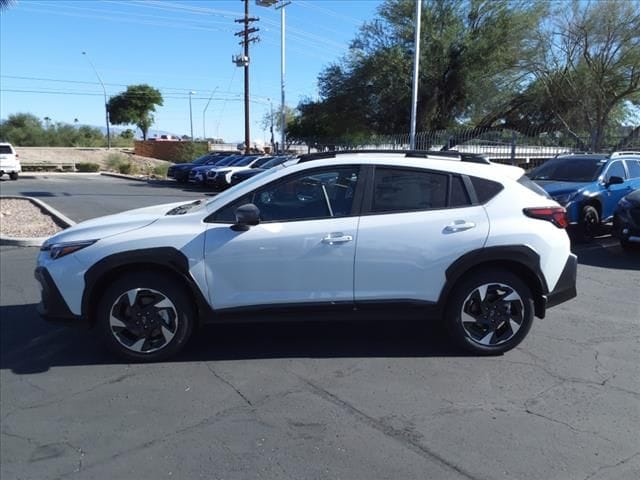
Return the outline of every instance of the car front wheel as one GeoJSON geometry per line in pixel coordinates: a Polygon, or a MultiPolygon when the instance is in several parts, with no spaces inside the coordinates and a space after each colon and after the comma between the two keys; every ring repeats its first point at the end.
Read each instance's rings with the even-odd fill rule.
{"type": "Polygon", "coordinates": [[[19,174],[16,172],[9,174],[10,179],[14,181],[18,180],[19,174]]]}
{"type": "Polygon", "coordinates": [[[531,292],[527,285],[511,272],[498,270],[483,272],[477,272],[472,274],[455,288],[448,308],[446,322],[453,339],[466,350],[476,354],[490,355],[503,353],[515,347],[524,339],[531,327],[534,314],[534,304],[531,292]]]}
{"type": "Polygon", "coordinates": [[[600,217],[597,209],[591,205],[585,205],[581,212],[580,222],[578,226],[579,230],[578,232],[579,240],[586,242],[590,241],[599,233],[600,225],[600,217]]]}
{"type": "Polygon", "coordinates": [[[128,361],[138,362],[163,360],[178,353],[186,344],[192,332],[194,323],[194,312],[187,292],[169,276],[147,273],[136,273],[120,277],[109,286],[98,305],[96,319],[102,336],[108,348],[117,355],[128,361]]]}

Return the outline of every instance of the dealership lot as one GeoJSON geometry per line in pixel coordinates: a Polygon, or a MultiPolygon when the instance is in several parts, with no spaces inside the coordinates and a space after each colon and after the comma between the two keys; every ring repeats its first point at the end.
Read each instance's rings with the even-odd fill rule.
{"type": "MultiPolygon", "coordinates": [[[[47,325],[35,313],[39,293],[32,275],[37,251],[33,248],[0,247],[0,401],[2,430],[0,440],[1,478],[152,478],[400,478],[637,479],[640,473],[640,298],[640,255],[623,252],[612,239],[604,238],[591,245],[579,247],[578,298],[549,311],[546,319],[537,321],[523,345],[501,357],[467,357],[452,346],[437,326],[399,323],[391,319],[375,324],[224,325],[200,330],[188,350],[169,363],[129,365],[116,362],[102,348],[92,331],[47,325]]],[[[30,195],[45,201],[77,221],[141,206],[202,197],[205,192],[158,182],[150,184],[93,175],[53,175],[0,182],[0,193],[30,195]]]]}

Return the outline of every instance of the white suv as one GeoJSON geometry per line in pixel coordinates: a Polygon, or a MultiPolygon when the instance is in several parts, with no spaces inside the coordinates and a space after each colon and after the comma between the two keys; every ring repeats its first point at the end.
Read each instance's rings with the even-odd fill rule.
{"type": "Polygon", "coordinates": [[[5,174],[9,175],[11,180],[17,180],[20,172],[21,172],[21,165],[18,159],[18,155],[13,147],[10,143],[0,143],[0,178],[5,174]]]}
{"type": "Polygon", "coordinates": [[[47,318],[89,322],[100,330],[109,348],[132,361],[162,360],[182,349],[196,327],[202,323],[256,319],[290,320],[411,317],[443,319],[459,344],[478,354],[499,354],[516,346],[528,333],[534,316],[544,317],[546,308],[575,297],[576,257],[570,253],[565,211],[525,177],[521,169],[491,163],[473,155],[436,152],[350,152],[303,155],[296,164],[268,170],[211,199],[143,208],[81,223],[50,238],[41,249],[35,274],[42,286],[41,312],[47,318]]]}

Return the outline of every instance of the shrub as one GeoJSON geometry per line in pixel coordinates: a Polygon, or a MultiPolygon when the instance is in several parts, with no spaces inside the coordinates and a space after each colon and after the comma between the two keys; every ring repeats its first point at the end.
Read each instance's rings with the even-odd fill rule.
{"type": "Polygon", "coordinates": [[[128,162],[128,158],[124,155],[119,153],[112,153],[107,156],[106,163],[109,169],[119,171],[120,165],[128,162]]]}
{"type": "Polygon", "coordinates": [[[208,144],[204,142],[183,142],[177,147],[175,155],[172,160],[177,163],[183,163],[190,162],[195,159],[206,154],[208,151],[208,144]]]}
{"type": "Polygon", "coordinates": [[[168,168],[168,165],[156,165],[153,169],[153,175],[160,177],[166,177],[168,168]]]}
{"type": "Polygon", "coordinates": [[[96,163],[86,162],[82,162],[84,163],[77,163],[76,166],[76,170],[79,172],[95,172],[99,171],[100,167],[100,165],[96,163]]]}
{"type": "Polygon", "coordinates": [[[123,162],[118,165],[118,169],[119,173],[124,174],[130,174],[135,173],[136,169],[134,164],[127,160],[126,162],[123,162]]]}

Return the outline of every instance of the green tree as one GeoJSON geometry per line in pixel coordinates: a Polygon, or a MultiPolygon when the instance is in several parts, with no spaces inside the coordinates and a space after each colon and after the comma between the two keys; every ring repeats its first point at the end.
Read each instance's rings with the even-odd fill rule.
{"type": "Polygon", "coordinates": [[[134,131],[131,129],[125,129],[120,133],[120,137],[124,139],[130,140],[134,138],[134,131]]]}
{"type": "MultiPolygon", "coordinates": [[[[444,129],[465,123],[473,123],[491,115],[497,117],[508,105],[508,100],[523,87],[522,59],[527,54],[531,36],[545,12],[545,3],[516,0],[426,0],[423,9],[418,105],[418,130],[444,129]]],[[[293,131],[296,135],[318,126],[329,136],[356,137],[370,133],[388,134],[409,131],[415,4],[412,0],[387,0],[379,8],[377,18],[363,26],[351,46],[349,53],[340,61],[326,68],[319,77],[320,101],[304,102],[298,106],[299,116],[294,122],[293,131]]]]}
{"type": "Polygon", "coordinates": [[[629,116],[628,104],[640,104],[640,2],[636,0],[623,1],[605,0],[594,2],[583,2],[575,0],[569,5],[561,4],[562,9],[554,12],[553,21],[541,24],[530,69],[542,91],[542,95],[555,119],[576,138],[586,133],[590,138],[590,148],[594,151],[600,150],[607,131],[629,116]]]}
{"type": "Polygon", "coordinates": [[[134,124],[141,130],[144,140],[146,140],[148,131],[154,121],[154,114],[156,106],[163,106],[163,100],[160,91],[146,84],[128,86],[126,91],[119,94],[111,98],[108,103],[110,122],[117,125],[128,124],[134,124]]]}

